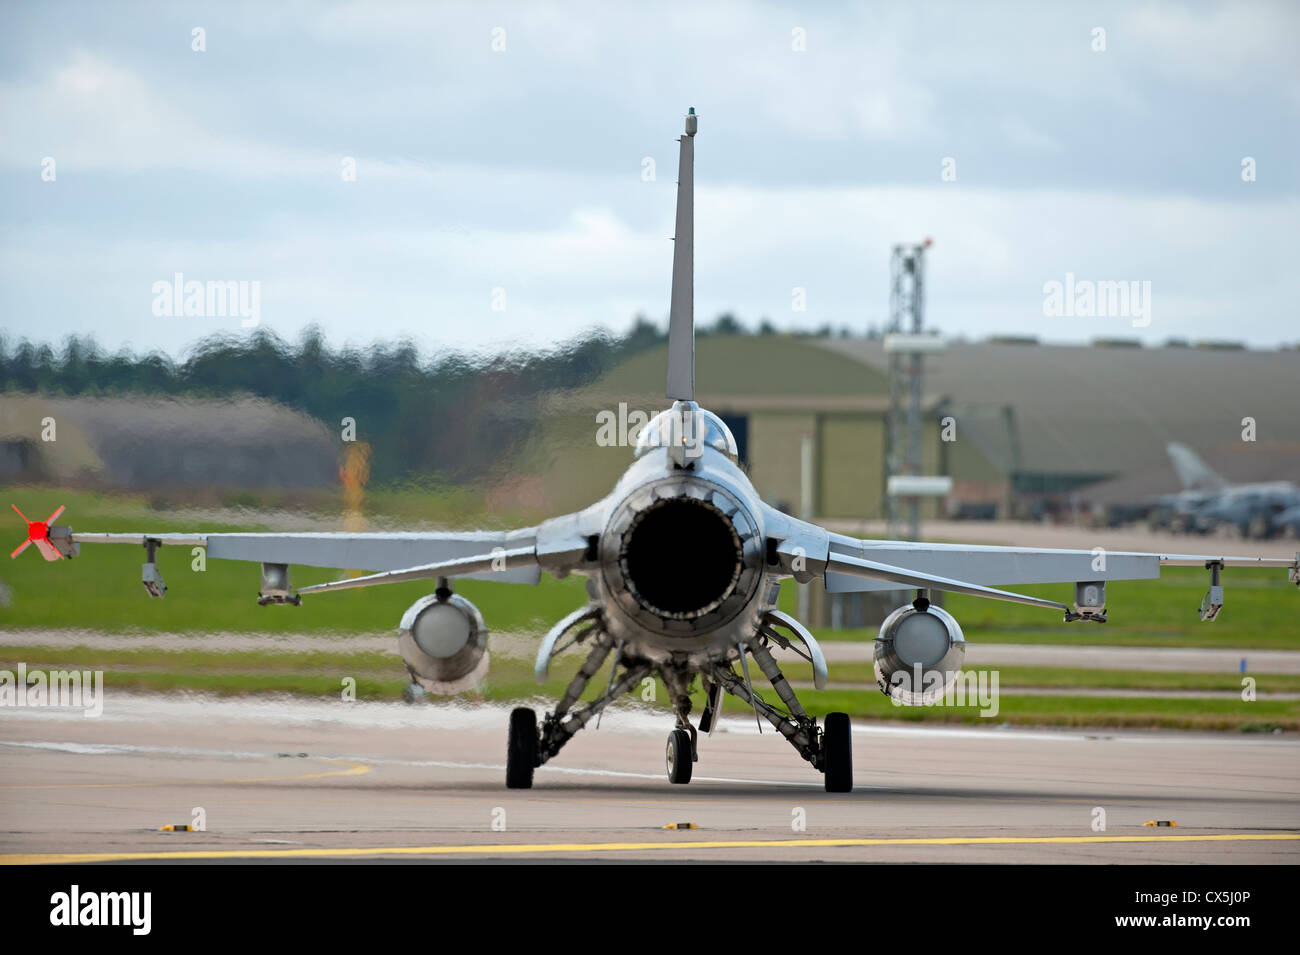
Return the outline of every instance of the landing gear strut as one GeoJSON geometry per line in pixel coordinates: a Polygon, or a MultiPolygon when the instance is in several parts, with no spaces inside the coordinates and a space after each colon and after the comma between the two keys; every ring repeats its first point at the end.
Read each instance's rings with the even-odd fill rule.
{"type": "Polygon", "coordinates": [[[525,708],[514,709],[511,716],[507,756],[507,788],[526,789],[532,787],[534,769],[554,757],[571,738],[610,703],[634,689],[651,670],[649,663],[628,658],[620,654],[616,660],[606,692],[596,699],[579,704],[578,700],[614,647],[612,638],[600,629],[584,664],[574,676],[554,711],[546,714],[539,726],[535,711],[525,708]]]}
{"type": "MultiPolygon", "coordinates": [[[[698,732],[689,719],[692,706],[688,688],[695,670],[685,665],[656,665],[629,655],[598,625],[582,635],[580,642],[592,638],[588,656],[554,709],[539,722],[535,710],[519,707],[511,713],[507,753],[507,788],[531,789],[535,769],[556,755],[573,736],[612,702],[634,689],[650,672],[658,673],[670,695],[677,724],[665,743],[665,767],[670,784],[689,784],[697,757],[698,732]],[[592,679],[613,651],[615,655],[606,692],[590,701],[578,702],[592,679]]],[[[827,792],[850,792],[853,787],[851,727],[847,713],[828,713],[822,726],[805,711],[768,648],[768,637],[761,633],[757,638],[737,647],[738,659],[745,665],[744,653],[752,657],[779,697],[784,709],[768,703],[753,690],[747,667],[743,678],[733,670],[734,660],[707,666],[702,674],[706,702],[699,729],[707,733],[717,724],[723,691],[733,694],[753,708],[760,721],[767,720],[823,775],[827,792]]]]}
{"type": "Polygon", "coordinates": [[[698,758],[696,728],[690,723],[689,716],[692,706],[689,691],[691,673],[683,669],[660,668],[659,674],[670,694],[676,719],[676,728],[669,734],[666,750],[666,766],[669,783],[686,785],[691,779],[693,764],[698,758]]]}
{"type": "Polygon", "coordinates": [[[752,707],[758,716],[766,719],[792,744],[802,757],[824,774],[825,791],[830,792],[849,792],[853,789],[852,776],[851,728],[848,715],[841,712],[828,713],[823,727],[819,727],[816,720],[806,713],[767,647],[766,639],[760,638],[750,642],[747,649],[771,684],[786,708],[784,712],[760,698],[753,690],[748,680],[737,676],[730,664],[714,664],[708,674],[711,680],[752,707]]]}

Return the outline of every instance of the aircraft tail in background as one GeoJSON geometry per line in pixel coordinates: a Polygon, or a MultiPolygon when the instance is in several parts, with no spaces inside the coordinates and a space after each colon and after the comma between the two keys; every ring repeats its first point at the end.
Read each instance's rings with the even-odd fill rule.
{"type": "Polygon", "coordinates": [[[1227,487],[1227,482],[1219,475],[1207,466],[1197,453],[1183,444],[1169,443],[1166,449],[1184,490],[1221,491],[1227,487]]]}

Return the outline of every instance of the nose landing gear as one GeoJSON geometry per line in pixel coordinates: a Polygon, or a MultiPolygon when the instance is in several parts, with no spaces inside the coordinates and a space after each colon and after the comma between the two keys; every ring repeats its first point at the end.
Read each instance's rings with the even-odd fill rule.
{"type": "Polygon", "coordinates": [[[696,758],[695,749],[690,733],[682,729],[675,729],[669,734],[666,749],[666,768],[669,782],[675,784],[685,784],[690,782],[694,762],[696,758]]]}

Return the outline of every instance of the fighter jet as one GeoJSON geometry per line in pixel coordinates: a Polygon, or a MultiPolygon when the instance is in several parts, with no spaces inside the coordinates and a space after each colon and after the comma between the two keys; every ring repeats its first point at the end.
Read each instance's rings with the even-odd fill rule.
{"type": "Polygon", "coordinates": [[[826,688],[828,665],[816,639],[802,623],[777,608],[782,580],[822,580],[830,593],[905,588],[917,593],[886,619],[875,642],[875,674],[882,690],[902,704],[930,703],[954,683],[964,659],[965,637],[956,618],[928,600],[931,591],[954,592],[1063,612],[1065,621],[1104,621],[1108,581],[1157,578],[1162,564],[1204,565],[1212,578],[1200,615],[1213,620],[1224,602],[1220,570],[1229,565],[1285,567],[1300,584],[1296,560],[1206,554],[1183,555],[938,544],[852,538],[793,517],[764,502],[739,464],[735,438],[721,419],[695,401],[693,295],[693,167],[698,118],[691,109],[681,138],[672,275],[666,397],[673,403],[642,428],[630,466],[607,496],[580,511],[507,532],[451,533],[80,533],[46,522],[28,522],[28,539],[46,559],[72,558],[84,543],[121,543],[144,547],[143,584],[154,598],[167,590],[156,561],[159,548],[205,546],[208,558],[261,563],[261,604],[294,604],[338,591],[415,580],[433,581],[433,592],[415,602],[399,621],[398,649],[414,683],[432,692],[452,692],[473,684],[487,670],[487,629],[481,611],[453,588],[456,580],[469,577],[536,585],[542,574],[585,576],[588,601],[554,624],[538,646],[535,669],[540,683],[556,655],[574,646],[588,654],[559,701],[539,718],[533,708],[514,708],[509,720],[505,780],[508,788],[530,788],[536,769],[557,756],[568,741],[619,698],[656,676],[669,691],[674,721],[665,746],[669,782],[688,784],[705,735],[717,726],[723,693],[735,696],[773,726],[824,779],[825,790],[844,793],[853,787],[851,726],[845,713],[811,717],[784,676],[775,650],[791,652],[811,664],[817,690],[826,688]],[[294,589],[289,579],[291,565],[371,570],[368,575],[294,589]],[[1075,583],[1073,605],[996,588],[1050,582],[1075,583]],[[605,690],[583,700],[588,684],[608,664],[605,690]],[[691,693],[698,683],[706,703],[693,724],[691,693]],[[766,698],[754,687],[757,675],[771,687],[766,698]]]}
{"type": "Polygon", "coordinates": [[[1210,468],[1190,447],[1177,443],[1169,443],[1166,449],[1183,488],[1180,492],[1160,496],[1155,503],[1150,520],[1152,527],[1171,529],[1176,532],[1208,534],[1223,526],[1232,528],[1242,537],[1261,539],[1272,537],[1290,522],[1284,519],[1280,524],[1276,520],[1284,511],[1300,503],[1300,490],[1290,481],[1263,482],[1232,484],[1210,468]]]}
{"type": "Polygon", "coordinates": [[[1168,443],[1166,449],[1184,490],[1214,494],[1228,492],[1251,493],[1287,493],[1296,491],[1296,487],[1291,481],[1259,482],[1232,484],[1208,466],[1198,454],[1188,446],[1178,443],[1168,443]]]}

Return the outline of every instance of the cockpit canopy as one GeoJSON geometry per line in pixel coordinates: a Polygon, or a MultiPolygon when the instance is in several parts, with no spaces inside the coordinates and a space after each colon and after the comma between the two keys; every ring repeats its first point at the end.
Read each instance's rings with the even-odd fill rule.
{"type": "Polygon", "coordinates": [[[636,444],[635,455],[637,459],[653,449],[682,445],[687,449],[687,456],[698,456],[702,447],[710,447],[726,455],[731,462],[738,463],[738,447],[732,432],[717,414],[700,408],[693,402],[677,401],[673,408],[657,414],[642,428],[636,444]]]}

